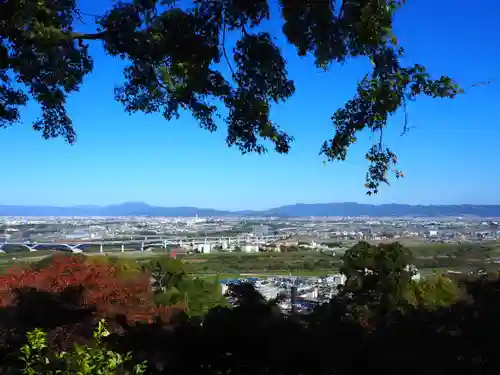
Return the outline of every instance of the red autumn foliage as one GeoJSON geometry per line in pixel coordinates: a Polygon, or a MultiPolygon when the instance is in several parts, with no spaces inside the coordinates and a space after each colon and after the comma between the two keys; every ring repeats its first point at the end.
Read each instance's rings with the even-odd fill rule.
{"type": "Polygon", "coordinates": [[[143,322],[151,322],[159,318],[163,320],[168,319],[172,316],[172,309],[155,306],[149,275],[144,273],[138,274],[131,277],[120,277],[116,268],[109,264],[101,264],[86,261],[85,257],[60,255],[52,257],[52,262],[47,266],[37,270],[29,268],[12,268],[4,275],[0,276],[0,308],[14,307],[18,302],[18,291],[26,288],[51,294],[58,294],[72,288],[79,289],[79,309],[93,308],[94,317],[98,319],[103,318],[111,320],[123,315],[128,323],[143,322]]]}

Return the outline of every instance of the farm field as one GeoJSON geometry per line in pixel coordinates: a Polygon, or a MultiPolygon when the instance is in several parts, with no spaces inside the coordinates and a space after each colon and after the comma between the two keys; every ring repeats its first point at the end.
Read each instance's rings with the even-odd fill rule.
{"type": "MultiPolygon", "coordinates": [[[[190,273],[202,278],[219,279],[255,276],[278,275],[311,276],[321,276],[338,272],[341,265],[341,258],[339,254],[333,256],[312,250],[306,251],[299,251],[262,253],[243,253],[239,252],[227,253],[195,254],[179,255],[185,262],[190,273]]],[[[490,270],[500,268],[495,261],[500,257],[500,242],[466,243],[425,243],[421,242],[407,245],[412,251],[415,258],[415,263],[423,276],[450,270],[463,270],[483,268],[490,270]]],[[[6,253],[0,254],[0,272],[4,272],[10,267],[15,265],[22,266],[39,261],[55,252],[44,249],[43,251],[6,253]]],[[[167,255],[164,251],[128,251],[124,252],[116,251],[107,251],[103,253],[95,252],[84,252],[89,256],[106,256],[132,259],[141,262],[145,262],[155,257],[167,255]]]]}

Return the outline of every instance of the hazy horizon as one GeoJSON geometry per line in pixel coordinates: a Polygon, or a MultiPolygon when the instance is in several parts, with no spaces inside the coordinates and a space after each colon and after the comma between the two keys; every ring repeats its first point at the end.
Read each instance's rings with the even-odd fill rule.
{"type": "Polygon", "coordinates": [[[235,212],[242,211],[264,211],[276,208],[289,206],[302,205],[317,205],[340,204],[353,204],[379,206],[388,205],[396,205],[419,206],[429,207],[436,206],[500,206],[500,204],[473,204],[469,203],[435,204],[423,204],[393,203],[366,203],[342,201],[326,202],[299,202],[260,208],[228,209],[224,208],[204,206],[186,205],[167,206],[163,205],[153,204],[143,201],[128,201],[130,202],[112,203],[102,205],[92,204],[64,205],[27,204],[20,204],[14,205],[12,204],[0,203],[0,206],[35,207],[71,208],[100,208],[114,206],[131,205],[135,204],[140,205],[146,205],[151,207],[172,208],[191,208],[211,210],[235,212]]]}

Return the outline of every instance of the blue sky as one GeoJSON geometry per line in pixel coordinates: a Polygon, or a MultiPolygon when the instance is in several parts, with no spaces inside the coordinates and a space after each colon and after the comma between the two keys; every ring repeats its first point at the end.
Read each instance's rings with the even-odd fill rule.
{"type": "MultiPolygon", "coordinates": [[[[485,87],[467,88],[467,93],[452,101],[423,99],[411,104],[409,121],[413,129],[401,138],[402,118],[398,115],[392,118],[385,140],[398,155],[406,177],[385,188],[375,197],[366,197],[363,185],[367,165],[363,157],[371,142],[368,132],[352,150],[346,163],[323,164],[318,152],[322,141],[334,134],[330,115],[353,95],[357,80],[368,70],[368,63],[361,59],[342,66],[335,66],[327,73],[316,71],[310,59],[298,59],[293,49],[280,40],[280,44],[289,63],[290,77],[296,81],[297,93],[288,103],[273,107],[273,118],[296,139],[289,155],[240,155],[238,150],[226,147],[224,126],[215,134],[203,131],[189,115],[168,123],[159,115],[127,115],[113,99],[113,87],[121,82],[122,62],[106,56],[98,43],[91,45],[95,64],[94,72],[86,78],[82,90],[71,97],[68,108],[78,134],[78,143],[72,147],[59,140],[44,141],[31,128],[31,122],[38,114],[37,105],[31,105],[22,110],[23,121],[5,130],[0,130],[0,145],[3,155],[0,204],[51,205],[109,204],[130,201],[143,201],[153,205],[174,206],[185,205],[226,209],[258,209],[296,203],[356,201],[362,203],[453,204],[457,203],[500,204],[500,46],[497,23],[500,18],[500,1],[482,0],[480,6],[464,0],[413,0],[397,15],[396,32],[405,48],[407,63],[421,63],[437,76],[450,75],[464,85],[495,79],[493,83],[485,87]]],[[[83,11],[96,14],[112,3],[107,0],[86,0],[83,11]]]]}

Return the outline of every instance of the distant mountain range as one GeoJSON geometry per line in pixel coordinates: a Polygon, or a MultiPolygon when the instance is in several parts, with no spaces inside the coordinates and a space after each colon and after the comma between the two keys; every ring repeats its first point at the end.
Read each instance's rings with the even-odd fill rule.
{"type": "Polygon", "coordinates": [[[262,211],[229,211],[191,207],[165,207],[153,206],[140,202],[131,202],[122,204],[103,206],[75,206],[69,207],[0,205],[0,216],[155,216],[178,217],[193,217],[197,215],[201,217],[218,216],[270,216],[293,217],[324,216],[366,216],[377,217],[400,216],[429,217],[458,216],[500,217],[500,205],[420,205],[388,204],[376,205],[352,203],[335,203],[297,204],[278,207],[262,211]]]}

